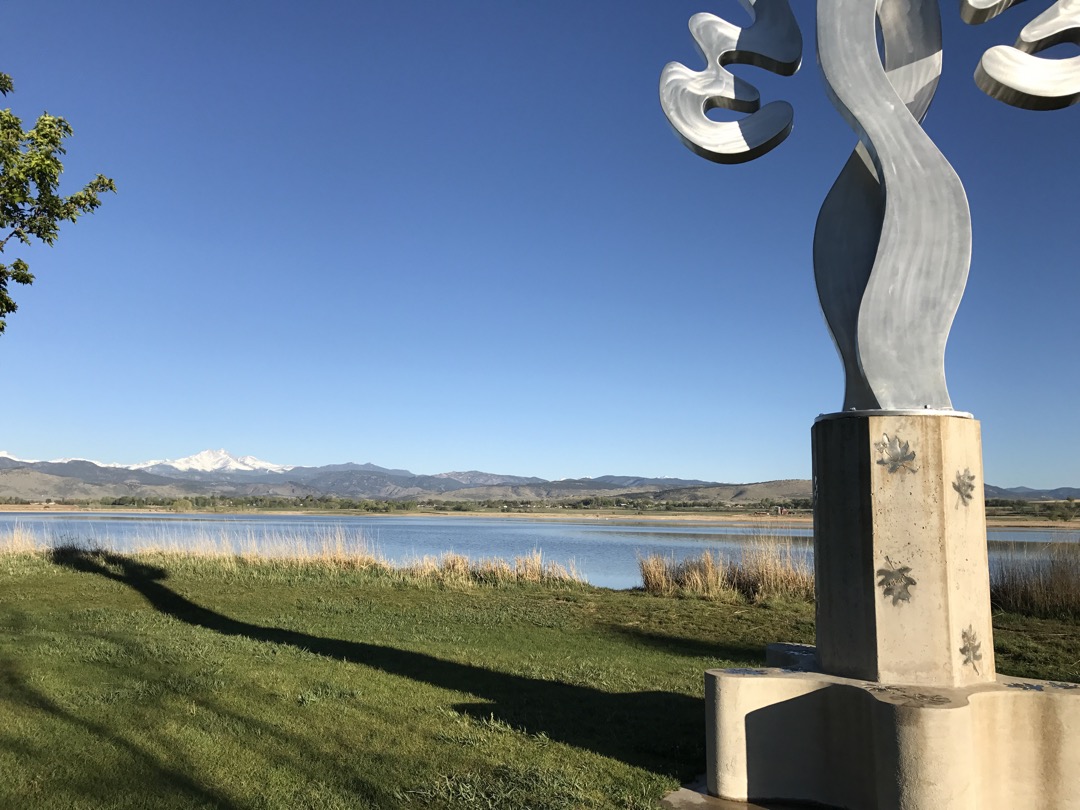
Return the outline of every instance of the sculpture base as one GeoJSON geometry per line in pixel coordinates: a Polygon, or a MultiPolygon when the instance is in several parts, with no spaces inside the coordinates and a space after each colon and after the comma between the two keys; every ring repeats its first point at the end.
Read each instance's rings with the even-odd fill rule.
{"type": "MultiPolygon", "coordinates": [[[[951,688],[885,684],[791,669],[771,668],[712,670],[705,673],[707,720],[707,784],[709,793],[726,799],[806,802],[853,810],[979,810],[1029,808],[1080,809],[1076,778],[1080,765],[1080,685],[999,676],[992,682],[951,688]]],[[[770,644],[769,663],[805,663],[814,648],[770,644]]]]}
{"type": "Polygon", "coordinates": [[[979,422],[967,415],[954,413],[889,412],[839,413],[819,418],[812,429],[815,499],[816,642],[822,672],[877,682],[958,687],[995,681],[979,422]]]}

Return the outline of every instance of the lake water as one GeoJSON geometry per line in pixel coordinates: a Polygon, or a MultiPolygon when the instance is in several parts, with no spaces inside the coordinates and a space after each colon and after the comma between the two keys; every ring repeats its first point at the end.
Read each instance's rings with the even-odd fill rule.
{"type": "MultiPolygon", "coordinates": [[[[475,560],[494,557],[509,559],[539,550],[545,560],[573,566],[593,585],[621,589],[641,586],[638,559],[655,554],[678,560],[709,550],[737,560],[748,546],[757,542],[790,542],[796,553],[812,560],[812,529],[807,525],[785,527],[745,523],[704,526],[685,521],[629,525],[606,520],[538,521],[516,518],[470,518],[466,517],[258,515],[80,513],[32,514],[0,511],[0,537],[17,528],[33,536],[41,546],[72,543],[124,552],[148,546],[180,549],[207,545],[239,551],[265,551],[298,546],[317,550],[325,540],[342,538],[347,549],[375,552],[396,564],[453,551],[475,560]]],[[[1050,544],[1080,541],[1080,528],[1062,529],[989,529],[988,536],[991,559],[1006,554],[1038,554],[1050,544]]]]}

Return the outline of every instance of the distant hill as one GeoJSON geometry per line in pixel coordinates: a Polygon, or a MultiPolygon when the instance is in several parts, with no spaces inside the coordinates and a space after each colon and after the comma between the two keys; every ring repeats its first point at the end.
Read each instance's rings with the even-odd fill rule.
{"type": "Polygon", "coordinates": [[[179,483],[177,479],[134,469],[100,466],[92,462],[80,460],[73,460],[65,462],[37,462],[29,466],[34,470],[44,474],[66,478],[73,478],[87,484],[96,484],[134,486],[175,486],[179,483]]]}
{"type": "MultiPolygon", "coordinates": [[[[419,475],[404,469],[387,468],[372,464],[341,463],[316,467],[292,467],[264,462],[249,456],[235,457],[223,450],[202,452],[173,462],[147,462],[129,467],[103,464],[87,460],[25,461],[0,452],[0,497],[24,500],[74,500],[113,499],[125,496],[172,499],[199,495],[311,497],[328,496],[355,499],[390,500],[421,499],[469,501],[497,500],[556,501],[625,495],[661,502],[748,503],[811,498],[813,489],[809,480],[783,480],[736,484],[687,479],[608,475],[551,481],[540,478],[472,471],[419,475]]],[[[1066,487],[1050,490],[985,486],[986,498],[1038,501],[1080,498],[1080,489],[1066,487]]]]}
{"type": "Polygon", "coordinates": [[[451,479],[470,486],[525,485],[535,483],[543,483],[544,479],[533,477],[529,477],[494,474],[477,471],[468,471],[464,472],[451,472],[438,474],[432,477],[451,479]]]}
{"type": "Polygon", "coordinates": [[[193,493],[183,482],[174,481],[159,485],[148,485],[135,479],[129,481],[84,480],[76,475],[55,475],[25,466],[0,470],[0,496],[30,501],[99,499],[104,498],[118,498],[126,496],[157,497],[172,499],[185,497],[193,493]]]}
{"type": "Polygon", "coordinates": [[[739,484],[719,484],[658,491],[653,498],[658,501],[691,501],[714,502],[721,501],[735,504],[761,501],[767,499],[777,501],[812,498],[812,482],[807,479],[791,479],[785,480],[739,484]]]}
{"type": "Polygon", "coordinates": [[[517,485],[502,485],[461,488],[449,490],[441,496],[445,500],[557,500],[601,496],[607,496],[652,493],[663,487],[695,486],[708,483],[691,480],[607,475],[596,478],[567,479],[555,481],[546,481],[542,479],[532,479],[533,483],[517,485]]]}

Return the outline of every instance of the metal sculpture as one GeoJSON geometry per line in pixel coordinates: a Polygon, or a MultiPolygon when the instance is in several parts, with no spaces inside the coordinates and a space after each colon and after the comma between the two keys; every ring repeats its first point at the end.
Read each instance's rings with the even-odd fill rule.
{"type": "MultiPolygon", "coordinates": [[[[1059,109],[1080,102],[1080,56],[1067,59],[1050,59],[1034,55],[1061,42],[1080,44],[1080,0],[1059,0],[1023,28],[1014,46],[999,45],[987,50],[981,59],[975,75],[976,84],[988,95],[1016,107],[1037,110],[1059,109]]],[[[1001,14],[1023,0],[961,0],[961,16],[967,23],[980,24],[1001,14]]]]}
{"type": "MultiPolygon", "coordinates": [[[[943,69],[938,0],[816,0],[818,59],[829,98],[858,135],[858,143],[821,207],[814,238],[814,268],[820,303],[846,369],[844,412],[819,416],[812,429],[814,495],[815,645],[793,658],[789,645],[769,645],[766,671],[710,670],[705,673],[707,788],[712,795],[742,801],[759,797],[869,809],[1059,805],[1072,788],[1068,769],[1007,769],[1002,751],[1046,750],[1058,761],[1080,761],[1080,699],[1038,703],[1021,695],[1057,688],[1048,682],[1018,684],[996,676],[987,556],[980,425],[971,415],[953,411],[944,374],[944,347],[967,280],[971,249],[971,218],[961,181],[921,127],[943,69]],[[775,745],[798,739],[798,751],[777,756],[775,745]],[[1043,739],[1047,724],[1060,731],[1048,746],[1043,739]]],[[[660,78],[661,105],[682,140],[696,153],[722,163],[748,161],[776,147],[792,129],[791,107],[781,101],[762,106],[756,90],[724,69],[737,61],[787,74],[798,66],[802,42],[786,0],[741,0],[754,22],[742,30],[711,15],[695,14],[690,28],[709,65],[701,73],[670,63],[660,78]],[[715,106],[749,113],[740,121],[713,121],[707,114],[715,106]]],[[[989,49],[976,73],[980,88],[1012,104],[1043,109],[1073,103],[1080,92],[1077,60],[1044,60],[1033,52],[1065,40],[1080,42],[1080,0],[1062,0],[1024,29],[1017,49],[989,49]]],[[[963,0],[966,19],[975,23],[1002,12],[1018,0],[963,0]]]]}
{"type": "Polygon", "coordinates": [[[818,8],[819,59],[831,99],[860,137],[860,143],[822,206],[815,235],[815,275],[822,308],[845,365],[847,383],[843,410],[952,408],[944,374],[944,353],[948,334],[966,283],[971,251],[971,225],[966,196],[959,178],[920,126],[933,97],[941,70],[941,30],[936,1],[911,4],[905,0],[884,0],[876,8],[862,0],[820,0],[818,8]],[[878,52],[875,15],[884,41],[884,66],[878,52]]]}
{"type": "MultiPolygon", "coordinates": [[[[859,136],[859,143],[825,199],[818,218],[814,243],[815,278],[821,307],[845,368],[844,410],[952,410],[944,372],[945,345],[966,284],[971,254],[971,221],[966,195],[958,176],[921,127],[941,75],[941,24],[937,0],[819,0],[817,7],[818,58],[830,99],[859,136]],[[884,56],[878,53],[878,30],[884,46],[884,56]]],[[[780,144],[792,128],[792,109],[780,100],[761,107],[757,90],[724,70],[726,65],[745,62],[786,76],[798,70],[802,39],[787,0],[740,0],[754,21],[744,29],[709,14],[695,14],[689,25],[708,66],[701,73],[674,62],[664,68],[660,83],[661,104],[670,122],[689,148],[712,161],[729,163],[752,160],[780,144]],[[712,121],[706,113],[715,106],[751,114],[739,121],[712,121]]],[[[1063,41],[1080,42],[1080,0],[1061,0],[1025,28],[1015,49],[1001,46],[986,51],[975,78],[989,95],[1019,106],[1048,109],[1080,101],[1080,58],[1050,61],[1031,54],[1063,41]]],[[[974,24],[996,16],[1021,0],[962,0],[963,19],[974,24]]]]}
{"type": "Polygon", "coordinates": [[[707,63],[706,71],[696,72],[678,63],[669,63],[663,70],[660,83],[661,102],[670,122],[687,146],[701,156],[719,163],[737,163],[751,160],[769,151],[785,139],[792,127],[793,111],[789,103],[778,101],[761,107],[757,89],[724,69],[729,64],[751,64],[782,75],[793,75],[800,67],[802,46],[801,32],[786,0],[742,0],[756,20],[750,28],[742,29],[711,14],[699,13],[691,18],[689,26],[699,50],[707,63]],[[708,119],[707,112],[715,107],[751,114],[741,121],[721,122],[708,119]]]}

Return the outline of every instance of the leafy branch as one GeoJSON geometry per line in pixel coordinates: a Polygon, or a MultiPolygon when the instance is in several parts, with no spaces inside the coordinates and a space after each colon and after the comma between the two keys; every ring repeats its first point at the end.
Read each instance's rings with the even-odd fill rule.
{"type": "MultiPolygon", "coordinates": [[[[116,191],[114,180],[99,174],[79,191],[67,196],[57,193],[63,166],[60,157],[65,154],[64,141],[74,133],[65,119],[42,112],[31,130],[23,130],[22,121],[7,108],[0,112],[0,235],[0,255],[12,238],[25,245],[31,245],[33,237],[51,247],[59,236],[59,224],[64,221],[75,222],[81,215],[92,212],[101,205],[100,194],[116,191]]],[[[17,311],[17,306],[9,292],[9,282],[28,285],[35,281],[25,260],[17,257],[9,263],[0,262],[0,334],[6,329],[6,316],[17,311]]],[[[14,91],[11,76],[0,73],[0,96],[14,91]]]]}

